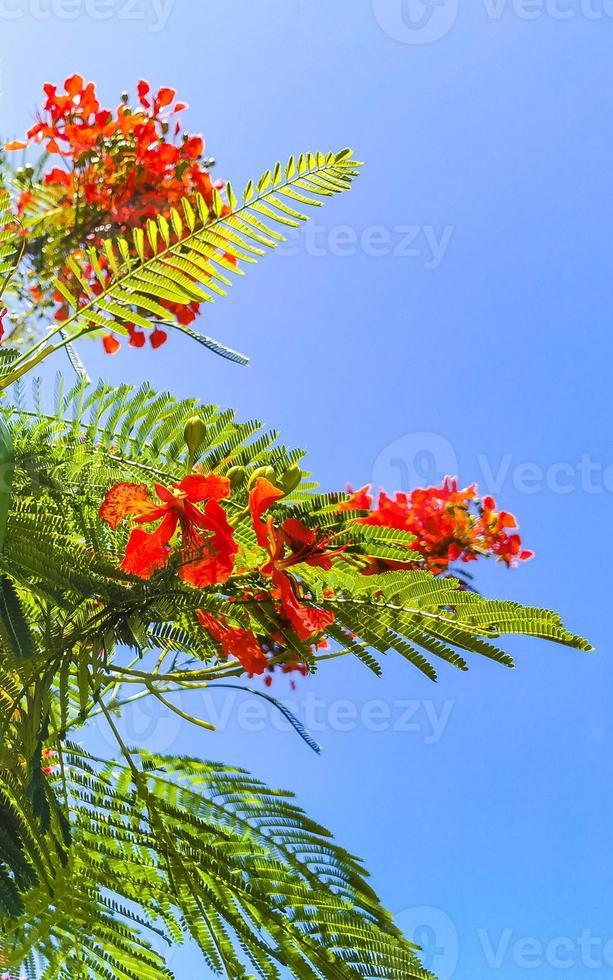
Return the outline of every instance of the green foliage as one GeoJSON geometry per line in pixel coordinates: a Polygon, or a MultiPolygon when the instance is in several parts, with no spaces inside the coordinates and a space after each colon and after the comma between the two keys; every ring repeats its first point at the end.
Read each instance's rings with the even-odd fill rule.
{"type": "Polygon", "coordinates": [[[19,263],[23,250],[23,244],[17,233],[17,224],[11,210],[11,203],[9,193],[0,186],[0,298],[19,263]]]}
{"type": "Polygon", "coordinates": [[[272,791],[243,772],[194,759],[161,757],[142,751],[134,754],[132,768],[91,758],[76,746],[68,745],[63,755],[63,784],[72,804],[74,839],[68,867],[57,869],[55,902],[50,908],[45,890],[40,888],[29,897],[27,921],[16,922],[13,932],[22,939],[7,946],[15,962],[35,943],[46,965],[45,977],[117,976],[131,978],[173,976],[145,939],[163,938],[170,946],[189,934],[198,944],[211,971],[230,977],[279,978],[278,965],[289,966],[294,976],[304,978],[429,977],[418,965],[412,946],[405,942],[367,883],[360,863],[332,841],[328,832],[305,816],[284,792],[272,791]]]}

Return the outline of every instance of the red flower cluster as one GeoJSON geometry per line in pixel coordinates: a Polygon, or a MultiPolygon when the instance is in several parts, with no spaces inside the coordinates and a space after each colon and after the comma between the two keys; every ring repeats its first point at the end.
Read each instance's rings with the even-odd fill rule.
{"type": "MultiPolygon", "coordinates": [[[[186,476],[171,488],[155,485],[158,501],[153,501],[146,484],[118,483],[109,490],[100,508],[100,516],[114,531],[126,517],[138,525],[158,523],[149,533],[138,526],[130,532],[121,569],[145,580],[167,565],[176,552],[180,560],[178,575],[186,582],[200,588],[226,582],[232,573],[238,548],[232,528],[219,501],[229,497],[231,486],[227,478],[215,475],[204,476],[195,474],[186,476]],[[177,530],[182,534],[178,550],[172,543],[177,530]],[[205,502],[203,511],[195,505],[205,502]]],[[[302,641],[309,642],[334,622],[334,614],[301,601],[298,595],[298,583],[288,572],[289,568],[304,563],[330,569],[332,557],[340,551],[328,549],[328,543],[296,519],[288,519],[277,529],[270,514],[264,522],[261,517],[285,493],[267,480],[259,477],[250,493],[249,506],[258,544],[267,552],[267,559],[260,569],[261,574],[271,579],[280,615],[302,641]]],[[[221,645],[224,654],[237,657],[249,673],[262,673],[268,665],[268,659],[262,646],[250,630],[230,628],[226,622],[203,611],[199,614],[201,623],[221,645]]]]}
{"type": "MultiPolygon", "coordinates": [[[[425,558],[423,565],[435,574],[444,573],[452,562],[459,561],[467,563],[484,556],[491,556],[511,567],[518,562],[530,559],[534,553],[522,548],[520,534],[514,533],[518,526],[514,516],[506,511],[497,512],[494,498],[488,495],[480,501],[475,484],[459,491],[456,478],[446,477],[440,487],[418,488],[409,493],[397,493],[393,499],[384,492],[380,493],[377,506],[367,517],[357,519],[361,523],[393,528],[409,532],[415,536],[410,548],[425,558]]],[[[342,510],[371,510],[372,499],[368,485],[352,495],[350,500],[341,505],[342,510]]],[[[385,570],[381,566],[389,567],[389,563],[377,562],[372,571],[385,570]]]]}
{"type": "MultiPolygon", "coordinates": [[[[188,195],[201,194],[208,205],[212,205],[213,187],[223,188],[223,180],[213,184],[202,161],[204,142],[201,136],[184,134],[180,140],[179,115],[188,105],[177,100],[174,88],[163,87],[153,94],[147,81],[138,82],[138,107],[130,108],[125,97],[115,112],[101,107],[94,84],[76,74],[65,80],[62,94],[51,83],[43,86],[46,97],[39,120],[27,133],[28,142],[42,144],[47,153],[61,157],[63,167],[54,166],[44,175],[44,183],[57,193],[59,220],[71,244],[70,253],[83,261],[83,246],[92,245],[99,247],[104,238],[128,231],[161,214],[167,215],[171,207],[188,195]]],[[[180,323],[187,324],[195,320],[200,305],[194,302],[185,307],[165,300],[163,304],[180,323]]],[[[65,300],[58,292],[56,318],[61,321],[70,315],[65,300]]],[[[130,330],[130,346],[141,347],[146,343],[144,333],[130,330]]],[[[19,212],[26,211],[33,198],[31,190],[24,190],[19,201],[19,212]]],[[[115,353],[119,343],[113,335],[106,335],[103,346],[108,353],[115,353]]],[[[79,293],[74,276],[67,266],[62,274],[73,292],[79,293]]],[[[152,347],[158,347],[166,338],[165,331],[157,330],[150,335],[152,347]]],[[[102,287],[90,268],[89,283],[95,294],[102,287]]],[[[6,147],[10,150],[25,148],[28,143],[14,142],[6,147]]]]}

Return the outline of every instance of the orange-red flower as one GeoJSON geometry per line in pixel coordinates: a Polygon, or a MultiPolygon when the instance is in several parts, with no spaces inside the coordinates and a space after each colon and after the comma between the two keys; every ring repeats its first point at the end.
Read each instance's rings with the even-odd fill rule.
{"type": "Polygon", "coordinates": [[[128,327],[128,330],[130,338],[129,342],[129,346],[137,348],[142,348],[145,344],[146,338],[144,332],[133,327],[128,327]]]}
{"type": "Polygon", "coordinates": [[[350,495],[348,500],[344,501],[339,504],[339,511],[346,512],[357,510],[370,510],[372,505],[372,497],[370,493],[370,486],[366,485],[357,491],[353,491],[348,487],[348,492],[350,495]]]}
{"type": "MultiPolygon", "coordinates": [[[[138,104],[130,107],[125,96],[115,111],[100,107],[94,84],[75,74],[65,80],[62,92],[53,84],[43,85],[45,97],[37,122],[27,133],[28,144],[15,141],[5,148],[15,150],[32,143],[41,144],[49,155],[62,157],[62,166],[49,166],[42,179],[55,195],[60,227],[66,214],[66,248],[64,258],[71,254],[83,268],[82,273],[91,291],[97,293],[101,287],[96,272],[83,261],[81,250],[93,245],[99,252],[105,238],[120,233],[130,238],[130,230],[162,215],[169,218],[171,208],[187,196],[199,195],[210,208],[213,203],[213,185],[203,157],[205,146],[202,136],[183,134],[177,117],[188,105],[177,101],[175,89],[162,86],[155,94],[143,79],[137,85],[138,104]],[[68,227],[76,212],[79,217],[79,228],[68,227]],[[80,247],[73,251],[76,239],[80,247]]],[[[162,298],[161,303],[180,324],[190,324],[201,309],[196,300],[184,306],[162,298]]],[[[67,263],[62,272],[63,281],[85,304],[90,296],[67,263]]],[[[19,201],[19,213],[27,210],[33,199],[32,191],[25,186],[19,201]]],[[[157,329],[149,337],[155,350],[168,339],[165,331],[157,329]]],[[[57,294],[57,320],[67,319],[68,311],[64,297],[57,294]]],[[[104,340],[105,351],[113,353],[119,348],[104,340]]],[[[138,335],[136,341],[130,340],[130,347],[144,347],[138,335]]]]}
{"type": "Polygon", "coordinates": [[[225,618],[217,618],[203,610],[198,610],[198,618],[200,623],[222,647],[225,657],[232,656],[239,660],[242,665],[249,674],[262,674],[268,666],[268,660],[264,651],[253,632],[243,628],[233,628],[228,626],[225,618]]]}
{"type": "Polygon", "coordinates": [[[157,327],[151,332],[150,339],[150,343],[153,349],[157,349],[165,343],[167,339],[167,333],[163,330],[157,327]]]}
{"type": "Polygon", "coordinates": [[[249,504],[252,521],[258,543],[268,554],[268,561],[261,567],[261,572],[270,577],[279,595],[283,612],[299,638],[307,642],[313,635],[322,631],[334,622],[334,613],[301,603],[296,595],[296,584],[292,576],[286,573],[289,568],[302,563],[327,569],[331,569],[333,556],[339,553],[340,549],[330,550],[327,540],[308,528],[295,518],[286,519],[279,527],[275,526],[273,515],[269,515],[262,521],[263,514],[279,499],[284,496],[284,492],[264,478],[258,478],[250,494],[249,504]]]}
{"type": "Polygon", "coordinates": [[[105,352],[110,355],[117,353],[120,347],[120,343],[114,335],[110,334],[107,334],[102,337],[102,341],[105,352]]]}
{"type": "Polygon", "coordinates": [[[532,551],[522,548],[520,535],[516,533],[509,534],[508,531],[517,529],[518,525],[515,516],[505,511],[496,512],[496,504],[494,498],[490,496],[483,497],[481,518],[479,525],[484,544],[493,555],[510,567],[518,561],[525,561],[530,559],[535,555],[532,551]]]}
{"type": "Polygon", "coordinates": [[[153,501],[147,486],[129,483],[118,483],[109,490],[100,509],[100,515],[112,529],[116,529],[123,520],[130,517],[138,525],[160,522],[153,531],[147,532],[140,527],[134,528],[130,534],[121,568],[126,572],[147,580],[159,569],[166,566],[172,554],[171,540],[179,527],[182,539],[180,551],[181,563],[179,574],[183,580],[200,588],[227,581],[233,569],[237,546],[225,512],[219,502],[230,495],[230,482],[224,477],[216,475],[188,475],[170,489],[155,483],[158,501],[153,501]],[[196,503],[205,503],[203,511],[196,507],[196,503]]]}
{"type": "MultiPolygon", "coordinates": [[[[410,547],[424,557],[423,565],[436,575],[446,571],[452,562],[460,560],[465,563],[474,561],[481,556],[492,556],[510,566],[531,558],[533,553],[521,547],[520,535],[507,533],[517,528],[517,523],[513,515],[505,511],[497,512],[494,499],[488,495],[480,502],[475,484],[460,490],[456,478],[446,477],[440,486],[414,489],[411,493],[397,493],[393,499],[384,492],[380,493],[377,506],[367,517],[357,519],[359,523],[395,528],[415,535],[410,547]]],[[[365,487],[339,506],[341,510],[369,509],[370,505],[369,488],[365,487]]],[[[404,564],[376,561],[369,571],[381,571],[391,567],[402,568],[404,564]]],[[[409,562],[403,567],[411,567],[409,562]]]]}

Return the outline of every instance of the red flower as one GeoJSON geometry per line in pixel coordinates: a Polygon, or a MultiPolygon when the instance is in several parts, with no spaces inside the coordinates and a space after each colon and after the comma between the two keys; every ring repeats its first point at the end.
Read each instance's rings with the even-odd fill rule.
{"type": "Polygon", "coordinates": [[[196,160],[201,157],[204,151],[204,142],[202,136],[191,136],[186,139],[183,144],[183,152],[189,157],[196,160]]]}
{"type": "Polygon", "coordinates": [[[233,656],[240,661],[242,665],[249,674],[262,674],[269,664],[264,651],[254,634],[249,630],[242,628],[229,628],[225,619],[218,619],[203,610],[198,610],[198,618],[200,623],[222,647],[225,657],[233,656]]]}
{"type": "Polygon", "coordinates": [[[292,577],[274,568],[271,573],[272,582],[278,590],[283,612],[289,621],[296,635],[304,642],[310,641],[314,635],[322,632],[334,622],[335,616],[333,612],[328,610],[323,610],[314,606],[307,606],[300,602],[296,596],[294,582],[292,577]]]}
{"type": "MultiPolygon", "coordinates": [[[[436,575],[446,571],[450,563],[459,560],[465,563],[475,561],[481,556],[493,556],[509,566],[532,557],[532,551],[522,550],[520,535],[507,532],[518,528],[514,515],[504,511],[495,513],[496,504],[492,496],[486,496],[480,503],[475,484],[459,491],[456,479],[447,476],[440,487],[417,488],[409,494],[398,492],[393,499],[384,492],[380,493],[377,506],[368,517],[356,519],[361,523],[394,528],[406,531],[415,536],[409,548],[423,555],[423,565],[436,575]]],[[[367,488],[362,488],[351,500],[340,505],[341,510],[356,509],[358,503],[365,504],[368,500],[367,488]]],[[[412,567],[411,563],[377,561],[372,562],[369,571],[384,571],[391,568],[412,567]]]]}
{"type": "Polygon", "coordinates": [[[121,567],[124,571],[147,580],[159,569],[166,566],[172,553],[171,540],[179,526],[182,536],[180,578],[200,588],[227,581],[233,569],[237,546],[225,512],[218,502],[230,496],[230,483],[225,477],[188,475],[170,489],[155,483],[155,491],[160,502],[153,501],[146,485],[118,483],[109,490],[100,509],[100,515],[113,530],[126,518],[131,516],[136,524],[148,524],[161,521],[153,531],[147,532],[138,527],[131,531],[121,567]],[[194,504],[206,502],[202,511],[194,504]],[[202,536],[201,531],[207,532],[207,537],[202,536]]]}
{"type": "Polygon", "coordinates": [[[167,333],[164,331],[156,327],[150,334],[150,342],[153,349],[157,349],[165,343],[167,339],[167,333]]]}
{"type": "Polygon", "coordinates": [[[148,82],[141,80],[137,86],[137,92],[139,100],[141,104],[144,108],[150,108],[151,104],[150,100],[147,97],[150,91],[150,86],[148,82]]]}
{"type": "MultiPolygon", "coordinates": [[[[131,239],[130,230],[159,215],[169,218],[171,209],[183,198],[201,194],[206,206],[213,207],[213,186],[202,158],[205,140],[197,134],[181,138],[179,124],[169,129],[168,117],[185,110],[186,102],[175,102],[176,91],[163,85],[154,96],[148,82],[141,80],[137,87],[138,104],[131,108],[124,99],[115,112],[100,107],[93,84],[75,73],[64,81],[63,91],[48,83],[43,86],[45,96],[39,117],[27,134],[28,141],[43,144],[47,153],[62,156],[64,166],[49,166],[42,181],[54,191],[59,208],[71,214],[77,202],[82,234],[78,249],[93,247],[100,251],[106,238],[119,233],[131,239]]],[[[163,301],[164,305],[180,323],[188,325],[197,315],[201,306],[195,301],[184,305],[163,301]]],[[[90,294],[67,265],[63,272],[63,282],[85,303],[90,294]]],[[[157,328],[149,337],[155,350],[167,341],[166,331],[157,328]]],[[[20,214],[28,209],[32,201],[31,190],[23,190],[18,205],[20,214]]],[[[90,267],[85,274],[90,290],[97,291],[100,286],[96,273],[90,267]]],[[[66,236],[66,253],[79,260],[79,251],[73,253],[75,235],[66,236]]],[[[15,141],[7,146],[13,151],[27,144],[15,141]]],[[[60,317],[64,319],[64,299],[59,297],[60,317]]],[[[131,346],[143,346],[138,338],[131,346]]]]}
{"type": "Polygon", "coordinates": [[[367,485],[357,491],[348,490],[350,495],[349,500],[342,502],[339,506],[339,511],[344,512],[358,510],[370,510],[372,505],[372,497],[370,493],[370,486],[367,485]]]}
{"type": "Polygon", "coordinates": [[[258,543],[268,554],[268,560],[261,569],[262,573],[270,576],[280,598],[283,611],[299,638],[306,642],[316,633],[321,632],[334,622],[334,613],[302,604],[297,598],[295,581],[286,571],[293,566],[303,563],[327,569],[331,569],[333,556],[342,550],[329,551],[327,539],[320,538],[316,532],[309,529],[295,518],[286,519],[278,529],[271,514],[262,522],[262,515],[285,493],[263,478],[258,478],[250,494],[249,504],[252,521],[258,543]]]}
{"type": "Polygon", "coordinates": [[[530,560],[534,555],[533,551],[522,549],[520,534],[508,534],[507,530],[517,530],[517,521],[513,515],[505,511],[495,513],[496,504],[492,496],[486,496],[483,500],[480,527],[484,541],[491,553],[510,567],[521,561],[530,560]]]}
{"type": "Polygon", "coordinates": [[[318,537],[317,532],[310,530],[299,520],[292,518],[285,520],[280,528],[276,528],[272,514],[262,521],[262,516],[276,501],[285,495],[284,491],[276,487],[265,478],[257,478],[250,494],[249,505],[253,525],[259,545],[269,552],[270,560],[262,569],[265,574],[270,574],[273,568],[284,570],[301,562],[329,570],[332,566],[331,558],[342,550],[329,551],[327,539],[318,537]]]}
{"type": "Polygon", "coordinates": [[[104,349],[107,354],[112,355],[116,353],[120,348],[120,342],[111,334],[107,334],[102,337],[102,341],[104,349]]]}
{"type": "Polygon", "coordinates": [[[129,346],[137,348],[142,348],[145,344],[146,339],[145,335],[143,331],[128,327],[128,330],[130,335],[129,346]]]}

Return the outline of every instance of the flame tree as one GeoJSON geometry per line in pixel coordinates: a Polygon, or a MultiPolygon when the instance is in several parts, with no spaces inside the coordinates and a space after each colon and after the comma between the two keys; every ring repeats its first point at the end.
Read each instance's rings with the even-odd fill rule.
{"type": "Polygon", "coordinates": [[[376,676],[386,655],[395,654],[435,681],[437,660],[465,670],[474,655],[513,665],[498,643],[502,634],[525,634],[588,650],[552,612],[481,597],[460,570],[487,556],[510,566],[529,559],[512,515],[453,479],[391,498],[384,491],[320,492],[305,468],[301,452],[284,446],[257,422],[237,420],[233,411],[151,389],[90,383],[76,345],[83,336],[99,338],[109,354],[123,345],[161,347],[175,329],[239,364],[245,357],[192,327],[205,303],[225,295],[233,279],[303,222],[310,209],[350,189],[360,169],[350,152],[306,153],[274,166],[237,196],[230,183],[211,177],[202,137],[180,131],[184,108],[173,90],[139,83],[134,106],[124,94],[114,111],[101,107],[94,86],[74,74],[59,88],[46,84],[44,105],[25,139],[6,145],[0,196],[0,390],[0,811],[0,927],[3,974],[45,978],[172,978],[160,949],[193,938],[212,973],[233,978],[278,978],[282,967],[298,979],[427,978],[415,947],[400,934],[357,861],[284,793],[227,764],[161,755],[123,741],[117,719],[135,701],[148,697],[200,729],[213,730],[209,719],[188,715],[177,703],[176,694],[232,686],[272,702],[313,750],[319,746],[274,694],[274,675],[314,676],[331,658],[356,657],[376,676]],[[36,367],[64,349],[77,376],[58,380],[54,399],[36,381],[36,367]],[[95,719],[104,722],[117,745],[112,758],[93,757],[81,744],[79,733],[95,719]]]}

